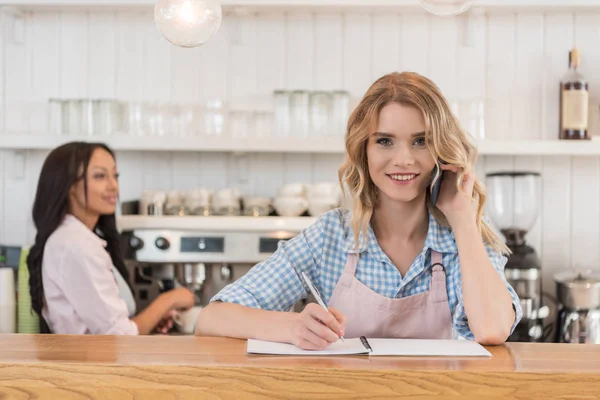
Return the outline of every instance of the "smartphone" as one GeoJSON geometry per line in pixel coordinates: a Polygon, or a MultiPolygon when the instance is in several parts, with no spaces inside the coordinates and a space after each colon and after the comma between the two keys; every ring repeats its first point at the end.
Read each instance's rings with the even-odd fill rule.
{"type": "MultiPolygon", "coordinates": [[[[441,174],[438,180],[434,183],[433,182],[434,177],[437,175],[439,168],[437,163],[436,163],[432,176],[432,188],[430,200],[432,206],[436,206],[436,205],[440,190],[444,174],[444,171],[441,171],[441,174]]],[[[441,163],[445,163],[444,162],[440,160],[441,163]]]]}

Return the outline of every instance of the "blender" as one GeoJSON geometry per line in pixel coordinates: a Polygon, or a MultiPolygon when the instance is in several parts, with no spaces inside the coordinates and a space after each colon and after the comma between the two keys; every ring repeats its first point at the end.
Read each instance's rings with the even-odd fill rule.
{"type": "Polygon", "coordinates": [[[523,312],[523,318],[507,341],[530,342],[537,342],[542,341],[550,335],[552,326],[544,326],[543,321],[549,314],[549,308],[542,305],[542,289],[541,262],[535,250],[527,243],[525,236],[535,223],[538,216],[538,206],[541,193],[541,178],[539,173],[522,171],[523,172],[498,172],[486,174],[486,185],[488,189],[488,196],[487,211],[496,226],[504,236],[506,240],[506,244],[512,252],[505,267],[505,276],[518,295],[523,312]]]}

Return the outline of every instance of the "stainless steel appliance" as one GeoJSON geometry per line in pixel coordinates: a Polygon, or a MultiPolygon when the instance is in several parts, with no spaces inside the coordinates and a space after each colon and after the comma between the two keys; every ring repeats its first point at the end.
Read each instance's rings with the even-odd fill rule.
{"type": "Polygon", "coordinates": [[[211,297],[228,284],[243,276],[253,265],[269,257],[277,248],[280,241],[289,239],[297,235],[299,231],[233,231],[162,229],[136,229],[122,232],[126,247],[125,257],[130,270],[134,295],[139,309],[144,308],[162,292],[181,286],[187,287],[196,294],[196,305],[205,306],[211,297]]]}
{"type": "Polygon", "coordinates": [[[585,273],[572,271],[566,271],[555,276],[557,295],[558,299],[562,306],[558,319],[557,341],[564,343],[583,343],[600,344],[600,274],[585,273]]]}
{"type": "Polygon", "coordinates": [[[506,243],[512,252],[505,267],[505,274],[507,279],[519,296],[523,313],[523,318],[508,341],[530,342],[545,341],[550,335],[554,324],[544,322],[550,312],[549,306],[543,304],[542,294],[541,262],[534,249],[526,242],[525,237],[527,233],[533,226],[538,216],[538,208],[541,191],[541,181],[539,173],[523,171],[519,172],[502,172],[490,173],[486,175],[486,184],[488,188],[488,212],[497,227],[506,239],[506,243]]]}

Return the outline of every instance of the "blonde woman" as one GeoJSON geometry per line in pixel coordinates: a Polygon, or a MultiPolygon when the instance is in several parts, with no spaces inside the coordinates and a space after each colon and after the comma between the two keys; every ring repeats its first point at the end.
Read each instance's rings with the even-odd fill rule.
{"type": "Polygon", "coordinates": [[[336,209],[320,217],[316,223],[280,247],[269,259],[253,267],[247,274],[218,293],[201,313],[197,321],[196,334],[260,339],[291,343],[305,349],[322,349],[344,336],[448,339],[460,337],[490,345],[503,343],[520,320],[522,313],[516,293],[506,280],[503,271],[508,250],[481,216],[486,194],[474,174],[476,150],[452,113],[445,98],[433,82],[415,73],[392,73],[379,78],[369,89],[349,119],[346,137],[346,159],[339,171],[340,183],[347,188],[353,204],[348,210],[336,209]],[[285,312],[308,294],[300,273],[306,273],[318,289],[330,312],[311,302],[301,313],[285,312]],[[444,176],[436,205],[430,201],[432,183],[444,176]]]}

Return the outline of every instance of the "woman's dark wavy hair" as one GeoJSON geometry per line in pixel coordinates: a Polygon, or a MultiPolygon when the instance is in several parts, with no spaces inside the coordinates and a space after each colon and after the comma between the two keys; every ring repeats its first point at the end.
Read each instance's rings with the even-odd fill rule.
{"type": "MultiPolygon", "coordinates": [[[[32,212],[33,220],[37,232],[34,243],[30,250],[27,260],[30,276],[29,282],[32,305],[33,310],[40,316],[42,331],[47,329],[41,316],[44,303],[44,290],[42,280],[42,264],[45,246],[48,239],[59,226],[68,212],[68,205],[69,191],[73,184],[83,180],[85,194],[87,199],[87,171],[90,160],[94,151],[100,149],[107,151],[114,158],[114,154],[110,148],[102,143],[72,142],[60,146],[52,151],[47,157],[44,163],[40,174],[32,212]]],[[[96,234],[107,242],[106,249],[110,256],[114,265],[129,285],[128,274],[120,248],[119,235],[116,226],[115,214],[110,215],[101,215],[94,229],[96,234]]]]}

